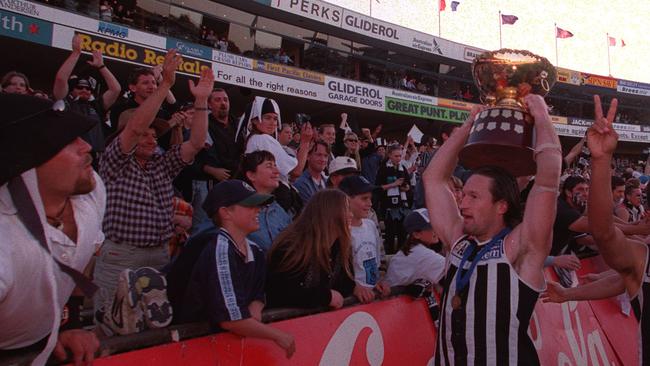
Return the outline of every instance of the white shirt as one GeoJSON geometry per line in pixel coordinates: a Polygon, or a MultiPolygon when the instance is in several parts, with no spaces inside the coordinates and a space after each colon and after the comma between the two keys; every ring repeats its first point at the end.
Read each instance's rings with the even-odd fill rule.
{"type": "Polygon", "coordinates": [[[352,245],[353,263],[355,278],[355,282],[363,286],[373,288],[379,280],[380,252],[380,245],[381,241],[379,233],[374,222],[368,219],[362,219],[361,226],[350,226],[352,245]]]}
{"type": "Polygon", "coordinates": [[[400,250],[394,255],[390,261],[387,273],[385,280],[392,286],[403,286],[408,285],[419,279],[425,279],[433,283],[438,283],[444,273],[445,267],[445,258],[437,253],[421,244],[412,247],[410,254],[407,256],[400,250]]]}
{"type": "Polygon", "coordinates": [[[289,182],[289,173],[297,166],[298,162],[296,158],[289,155],[275,138],[267,134],[256,134],[249,137],[246,147],[245,153],[249,153],[260,150],[264,150],[268,151],[274,155],[279,172],[283,181],[287,183],[289,182]]]}
{"type": "Polygon", "coordinates": [[[77,243],[72,242],[63,232],[47,224],[43,206],[37,186],[35,170],[33,169],[22,174],[42,222],[52,255],[48,254],[38,241],[33,237],[20,220],[6,185],[0,187],[0,286],[0,349],[12,349],[28,346],[42,339],[51,333],[57,334],[62,310],[76,285],[71,277],[61,271],[51,258],[53,256],[63,263],[82,272],[98,247],[105,240],[101,230],[106,201],[105,187],[99,176],[95,172],[96,188],[88,194],[71,197],[71,202],[77,227],[77,243]]]}

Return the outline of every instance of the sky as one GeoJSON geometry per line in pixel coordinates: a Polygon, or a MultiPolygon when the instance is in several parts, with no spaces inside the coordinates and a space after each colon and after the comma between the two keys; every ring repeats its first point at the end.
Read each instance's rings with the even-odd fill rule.
{"type": "MultiPolygon", "coordinates": [[[[502,25],[502,40],[504,48],[525,49],[548,58],[554,65],[556,61],[555,25],[574,34],[572,38],[558,39],[558,66],[579,71],[606,76],[610,74],[608,67],[608,48],[610,52],[611,75],[616,78],[650,83],[650,42],[646,39],[650,32],[650,0],[467,0],[461,0],[456,12],[451,11],[451,0],[446,0],[447,8],[441,13],[440,20],[442,38],[489,50],[499,49],[499,10],[504,14],[515,15],[520,19],[513,25],[502,25]],[[608,47],[607,33],[616,40],[616,46],[608,47]],[[621,48],[621,39],[625,41],[626,46],[621,48]]],[[[430,34],[438,35],[438,0],[327,0],[331,3],[365,14],[369,14],[371,1],[373,17],[430,34]]]]}

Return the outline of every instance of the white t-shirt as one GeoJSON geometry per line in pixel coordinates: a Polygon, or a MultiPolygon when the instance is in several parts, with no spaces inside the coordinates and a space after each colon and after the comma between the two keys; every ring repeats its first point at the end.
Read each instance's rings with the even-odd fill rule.
{"type": "Polygon", "coordinates": [[[62,310],[75,286],[74,281],[55,264],[51,256],[75,269],[83,272],[97,248],[103,242],[102,223],[106,201],[105,187],[99,176],[95,173],[96,186],[92,193],[70,197],[77,228],[77,243],[72,242],[63,232],[49,225],[45,219],[44,209],[37,187],[35,169],[22,173],[23,178],[38,211],[52,255],[48,254],[38,241],[27,230],[19,218],[6,185],[0,187],[0,232],[3,236],[0,240],[0,323],[2,327],[0,334],[0,349],[10,349],[28,346],[42,339],[51,332],[58,333],[58,320],[62,310]]]}
{"type": "Polygon", "coordinates": [[[385,280],[392,286],[403,286],[408,285],[419,279],[425,279],[433,283],[438,283],[444,273],[445,267],[445,258],[437,253],[421,244],[412,247],[410,254],[407,256],[400,250],[394,255],[390,261],[387,273],[385,280]]]}
{"type": "Polygon", "coordinates": [[[260,150],[264,150],[268,151],[274,155],[279,172],[283,181],[288,183],[289,173],[297,166],[298,162],[296,158],[291,156],[286,152],[281,144],[273,137],[267,134],[256,134],[249,137],[246,147],[245,153],[249,153],[260,150]]]}
{"type": "Polygon", "coordinates": [[[379,233],[374,222],[368,219],[362,219],[362,226],[351,226],[353,263],[355,278],[355,282],[363,286],[373,288],[379,280],[380,252],[380,245],[381,241],[379,233]]]}

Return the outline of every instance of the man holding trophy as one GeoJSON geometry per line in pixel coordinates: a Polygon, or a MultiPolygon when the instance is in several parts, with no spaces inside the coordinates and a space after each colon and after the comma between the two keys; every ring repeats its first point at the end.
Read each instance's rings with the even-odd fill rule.
{"type": "Polygon", "coordinates": [[[423,174],[426,203],[434,230],[442,240],[448,260],[436,354],[436,365],[469,365],[478,364],[501,365],[539,365],[539,359],[527,331],[538,294],[546,288],[543,273],[544,261],[550,250],[552,230],[556,211],[556,200],[561,170],[561,147],[543,98],[557,78],[555,70],[547,60],[525,51],[502,50],[483,54],[474,61],[473,72],[475,80],[488,107],[475,107],[467,120],[439,150],[423,174]],[[447,183],[460,154],[462,164],[475,170],[463,189],[464,196],[458,208],[447,183]],[[536,174],[535,183],[529,195],[522,221],[518,187],[514,176],[536,174]]]}

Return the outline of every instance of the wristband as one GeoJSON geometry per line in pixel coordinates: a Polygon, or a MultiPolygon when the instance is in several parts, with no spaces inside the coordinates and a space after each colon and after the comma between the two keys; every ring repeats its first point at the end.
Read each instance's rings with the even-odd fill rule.
{"type": "Polygon", "coordinates": [[[551,143],[545,143],[535,147],[534,155],[537,155],[545,151],[556,151],[561,153],[562,152],[561,147],[559,144],[551,143]]]}
{"type": "Polygon", "coordinates": [[[82,296],[71,296],[65,306],[64,306],[62,318],[61,330],[65,330],[76,329],[82,328],[81,313],[81,309],[83,305],[84,297],[82,296]]]}
{"type": "Polygon", "coordinates": [[[106,65],[104,64],[100,65],[102,66],[97,67],[97,70],[100,70],[106,67],[106,65]]]}

